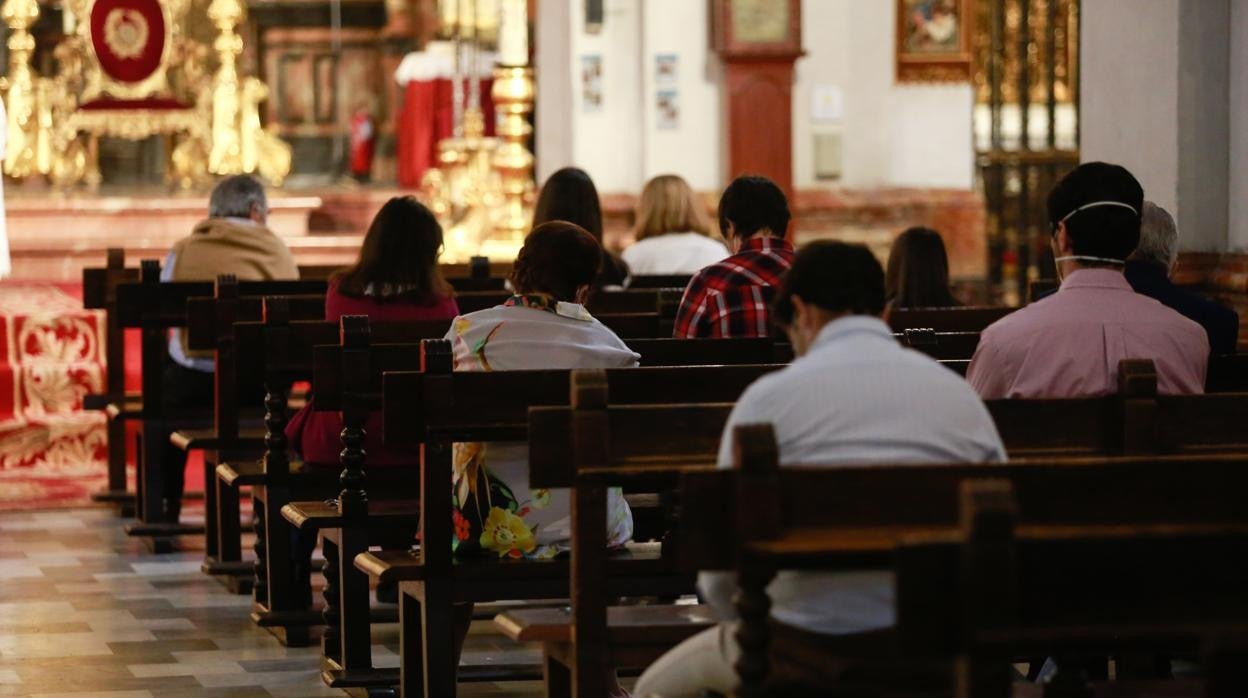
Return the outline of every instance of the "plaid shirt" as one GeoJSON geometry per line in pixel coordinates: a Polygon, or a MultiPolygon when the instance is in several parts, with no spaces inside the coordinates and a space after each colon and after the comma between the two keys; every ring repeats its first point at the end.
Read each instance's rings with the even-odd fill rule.
{"type": "Polygon", "coordinates": [[[770,306],[781,276],[791,267],[795,252],[791,243],[779,238],[761,236],[747,239],[738,253],[703,269],[693,276],[683,295],[676,317],[674,332],[675,338],[698,338],[765,337],[771,335],[770,306]]]}

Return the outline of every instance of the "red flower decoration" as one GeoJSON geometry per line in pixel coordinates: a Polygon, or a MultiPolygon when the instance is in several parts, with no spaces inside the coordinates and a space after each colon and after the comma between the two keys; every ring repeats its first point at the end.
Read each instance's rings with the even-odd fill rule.
{"type": "Polygon", "coordinates": [[[464,541],[468,539],[471,531],[471,524],[462,515],[457,509],[453,509],[453,520],[456,538],[460,541],[464,541]]]}

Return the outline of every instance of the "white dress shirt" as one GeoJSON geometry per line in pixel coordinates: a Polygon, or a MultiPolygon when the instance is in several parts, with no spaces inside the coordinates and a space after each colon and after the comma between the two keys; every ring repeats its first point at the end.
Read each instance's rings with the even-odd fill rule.
{"type": "MultiPolygon", "coordinates": [[[[821,330],[807,354],[785,369],[762,378],[748,388],[734,408],[725,427],[718,460],[720,468],[732,467],[732,429],[739,424],[770,423],[774,426],[782,465],[996,462],[1005,460],[1005,450],[991,417],[981,400],[961,377],[925,355],[900,346],[885,323],[875,317],[853,316],[832,321],[821,330]]],[[[834,573],[781,572],[769,587],[774,619],[821,634],[848,634],[894,625],[893,580],[890,572],[863,571],[834,573]]],[[[703,573],[698,581],[708,601],[725,620],[736,616],[731,602],[737,586],[735,573],[703,573]]]]}
{"type": "Polygon", "coordinates": [[[621,257],[628,265],[631,276],[646,275],[692,274],[729,256],[728,250],[721,242],[695,232],[665,234],[646,238],[631,245],[622,252],[621,257]]]}

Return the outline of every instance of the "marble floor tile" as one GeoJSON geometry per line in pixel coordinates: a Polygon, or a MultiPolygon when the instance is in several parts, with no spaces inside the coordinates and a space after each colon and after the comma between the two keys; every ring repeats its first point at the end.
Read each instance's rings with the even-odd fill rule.
{"type": "MultiPolygon", "coordinates": [[[[123,522],[102,509],[0,515],[0,696],[147,697],[193,696],[243,698],[266,696],[297,698],[346,695],[324,686],[319,677],[319,647],[287,648],[249,621],[250,597],[233,595],[199,570],[202,554],[192,540],[187,551],[165,556],[152,555],[122,531],[123,522]]],[[[497,635],[489,622],[476,622],[465,648],[465,663],[483,665],[537,661],[540,655],[534,646],[518,646],[497,635]]],[[[542,696],[541,682],[463,683],[459,694],[470,698],[542,696]]],[[[398,667],[399,632],[396,624],[373,626],[373,662],[377,667],[398,667]]],[[[313,582],[319,591],[324,579],[316,574],[313,582]]]]}

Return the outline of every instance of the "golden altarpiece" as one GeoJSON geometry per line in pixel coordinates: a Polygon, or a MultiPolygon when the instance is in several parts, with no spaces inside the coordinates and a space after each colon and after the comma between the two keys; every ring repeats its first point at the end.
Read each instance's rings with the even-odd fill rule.
{"type": "Polygon", "coordinates": [[[62,187],[99,185],[98,141],[103,137],[137,140],[163,135],[170,145],[166,179],[187,188],[217,175],[257,173],[277,185],[291,172],[291,147],[261,126],[260,107],[269,90],[258,78],[240,76],[237,63],[244,44],[236,30],[247,12],[241,0],[211,0],[205,11],[193,12],[191,0],[64,0],[66,35],[53,50],[58,72],[48,76],[37,75],[30,63],[36,44],[30,30],[41,12],[37,0],[4,0],[0,13],[10,30],[6,94],[8,140],[3,172],[17,179],[42,175],[62,187]],[[188,37],[187,27],[205,22],[215,37],[210,45],[188,37]]]}

